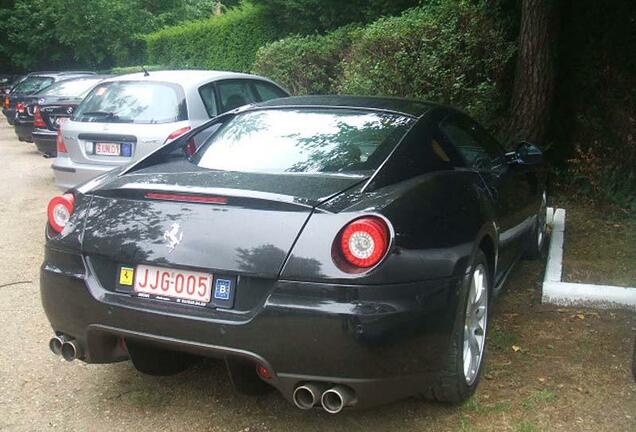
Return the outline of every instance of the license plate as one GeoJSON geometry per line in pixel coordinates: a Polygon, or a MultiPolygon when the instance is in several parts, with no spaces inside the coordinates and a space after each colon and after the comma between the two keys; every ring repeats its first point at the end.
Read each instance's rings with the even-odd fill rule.
{"type": "Polygon", "coordinates": [[[121,152],[121,144],[117,143],[103,143],[95,142],[95,155],[115,156],[119,156],[121,152]]]}
{"type": "Polygon", "coordinates": [[[211,301],[213,274],[142,265],[138,265],[135,271],[134,282],[134,292],[141,297],[153,298],[187,304],[191,304],[199,306],[204,306],[211,301]]]}

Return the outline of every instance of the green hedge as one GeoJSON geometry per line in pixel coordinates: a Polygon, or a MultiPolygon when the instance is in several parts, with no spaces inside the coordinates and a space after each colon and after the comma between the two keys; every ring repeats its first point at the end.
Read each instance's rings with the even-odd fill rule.
{"type": "Polygon", "coordinates": [[[254,71],[284,83],[293,93],[338,93],[395,96],[417,98],[450,104],[466,110],[491,126],[499,127],[508,98],[507,86],[512,75],[510,68],[515,51],[514,40],[494,5],[484,2],[454,1],[431,1],[426,5],[409,10],[400,16],[381,19],[363,28],[351,27],[337,30],[324,36],[293,36],[268,45],[258,51],[254,71]]]}
{"type": "Polygon", "coordinates": [[[340,90],[345,93],[360,94],[377,94],[418,98],[449,104],[462,108],[491,125],[498,123],[508,99],[502,84],[511,77],[509,66],[515,52],[515,44],[491,9],[483,3],[464,1],[445,1],[408,11],[401,16],[382,19],[370,25],[354,43],[344,63],[340,90]]]}
{"type": "Polygon", "coordinates": [[[146,36],[148,63],[185,68],[200,68],[235,71],[249,71],[254,61],[256,51],[262,46],[280,36],[279,31],[265,19],[261,7],[247,3],[230,10],[224,15],[173,27],[169,27],[146,36]]]}
{"type": "Polygon", "coordinates": [[[335,93],[340,84],[338,80],[342,73],[342,61],[354,39],[359,36],[360,28],[349,26],[337,30],[324,36],[315,35],[311,36],[292,36],[266,45],[257,52],[253,72],[268,77],[280,83],[294,95],[335,93]]]}

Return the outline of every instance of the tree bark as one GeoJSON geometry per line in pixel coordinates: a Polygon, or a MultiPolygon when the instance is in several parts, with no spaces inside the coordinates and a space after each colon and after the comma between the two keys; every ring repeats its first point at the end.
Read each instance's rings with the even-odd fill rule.
{"type": "Polygon", "coordinates": [[[525,140],[540,145],[544,143],[549,123],[556,76],[557,45],[559,30],[559,0],[522,0],[521,9],[521,25],[519,37],[519,49],[511,105],[511,115],[508,128],[508,135],[510,142],[525,140]]]}

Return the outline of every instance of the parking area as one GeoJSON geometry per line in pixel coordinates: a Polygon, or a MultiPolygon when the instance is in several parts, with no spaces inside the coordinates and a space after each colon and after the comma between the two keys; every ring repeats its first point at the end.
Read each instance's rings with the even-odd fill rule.
{"type": "Polygon", "coordinates": [[[351,431],[363,430],[392,431],[445,431],[468,430],[491,431],[626,431],[636,429],[636,386],[630,372],[632,346],[636,322],[634,314],[629,312],[562,309],[539,304],[542,264],[524,261],[515,271],[504,294],[495,308],[489,338],[485,374],[475,397],[462,406],[453,407],[415,399],[403,401],[369,411],[350,411],[332,417],[320,411],[300,412],[275,392],[257,398],[234,393],[221,362],[207,361],[182,374],[167,378],[146,377],[137,373],[129,363],[109,365],[87,365],[81,362],[67,363],[50,353],[47,346],[51,331],[40,304],[38,287],[39,267],[42,257],[46,203],[56,192],[49,161],[37,154],[34,146],[17,140],[11,127],[2,119],[0,123],[0,150],[3,156],[0,172],[1,197],[0,216],[0,325],[3,343],[0,352],[0,430],[21,431],[62,430],[109,431],[296,431],[300,430],[351,431]]]}

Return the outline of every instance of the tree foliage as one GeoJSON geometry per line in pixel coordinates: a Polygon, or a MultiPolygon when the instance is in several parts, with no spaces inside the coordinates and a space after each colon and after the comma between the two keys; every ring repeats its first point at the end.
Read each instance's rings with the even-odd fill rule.
{"type": "Polygon", "coordinates": [[[262,5],[267,18],[289,33],[310,34],[315,31],[322,32],[352,23],[362,23],[371,21],[383,15],[394,15],[408,8],[418,4],[423,0],[349,0],[345,1],[339,0],[251,0],[256,4],[262,5]]]}
{"type": "Polygon", "coordinates": [[[383,18],[367,26],[340,29],[322,36],[293,36],[271,44],[259,50],[254,70],[279,80],[295,93],[342,93],[420,98],[462,107],[486,123],[498,129],[503,125],[508,93],[506,89],[515,52],[514,38],[495,6],[465,1],[442,1],[409,10],[400,16],[383,18]]]}
{"type": "Polygon", "coordinates": [[[343,60],[355,38],[359,37],[363,28],[351,25],[336,30],[325,35],[315,35],[305,36],[295,35],[269,44],[261,48],[257,53],[253,68],[254,72],[272,79],[280,83],[296,95],[317,94],[330,94],[337,93],[342,73],[343,60]]]}
{"type": "MultiPolygon", "coordinates": [[[[3,70],[30,70],[46,68],[66,68],[70,67],[107,68],[115,65],[139,63],[143,61],[145,51],[143,35],[170,25],[211,16],[216,10],[216,0],[17,0],[0,4],[0,33],[2,37],[0,44],[0,59],[6,59],[2,62],[3,70]]],[[[238,0],[224,0],[224,8],[238,4],[238,0]]]]}

